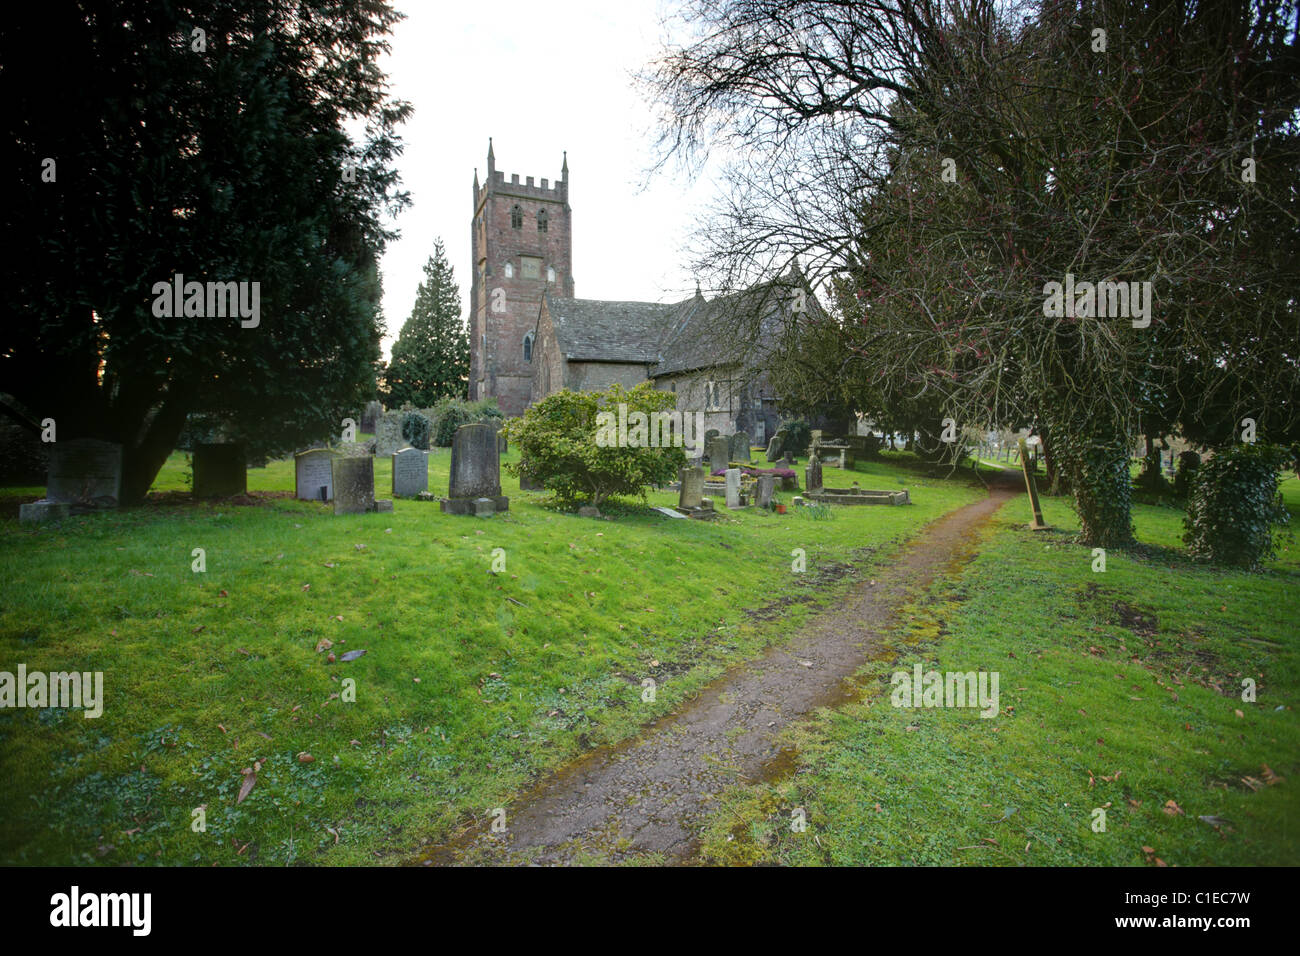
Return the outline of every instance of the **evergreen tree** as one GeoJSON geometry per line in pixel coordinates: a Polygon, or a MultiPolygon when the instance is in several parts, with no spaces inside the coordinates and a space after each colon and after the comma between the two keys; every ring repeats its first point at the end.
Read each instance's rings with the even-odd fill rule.
{"type": "Polygon", "coordinates": [[[437,239],[433,252],[424,266],[424,281],[420,284],[411,314],[403,326],[392,350],[392,358],[385,375],[385,400],[391,408],[408,402],[417,407],[430,407],[442,398],[450,396],[463,397],[468,379],[470,358],[468,332],[461,318],[460,296],[452,268],[446,258],[442,240],[437,239]]]}

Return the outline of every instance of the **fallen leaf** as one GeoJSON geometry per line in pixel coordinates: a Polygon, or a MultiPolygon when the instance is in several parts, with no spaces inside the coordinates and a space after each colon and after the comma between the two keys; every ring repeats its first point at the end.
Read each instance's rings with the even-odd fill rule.
{"type": "Polygon", "coordinates": [[[347,662],[356,660],[368,652],[364,649],[345,652],[339,659],[340,661],[347,662]]]}
{"type": "Polygon", "coordinates": [[[1172,798],[1166,802],[1163,808],[1164,812],[1169,815],[1182,815],[1184,812],[1172,798]]]}
{"type": "Polygon", "coordinates": [[[314,762],[315,758],[310,753],[304,752],[299,752],[297,755],[297,761],[305,765],[314,762]]]}
{"type": "Polygon", "coordinates": [[[328,650],[333,646],[333,642],[327,638],[323,638],[316,644],[316,652],[319,653],[328,650]]]}
{"type": "Polygon", "coordinates": [[[219,592],[219,597],[227,597],[229,596],[227,591],[223,589],[219,592]]]}
{"type": "Polygon", "coordinates": [[[257,778],[255,772],[251,770],[245,770],[243,779],[237,799],[237,804],[242,803],[254,786],[257,778]]]}

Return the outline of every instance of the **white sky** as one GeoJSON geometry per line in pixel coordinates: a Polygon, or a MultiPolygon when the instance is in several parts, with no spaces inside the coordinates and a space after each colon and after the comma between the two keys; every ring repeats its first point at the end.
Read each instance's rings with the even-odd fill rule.
{"type": "Polygon", "coordinates": [[[485,181],[488,138],[493,137],[497,170],[510,174],[559,180],[563,152],[568,150],[570,203],[573,211],[573,270],[576,294],[581,298],[668,301],[686,298],[696,288],[682,252],[694,222],[715,188],[704,178],[692,187],[670,172],[657,175],[645,189],[644,172],[651,159],[650,108],[633,85],[631,73],[648,63],[660,48],[662,11],[659,0],[557,0],[553,2],[398,0],[396,8],[407,15],[391,35],[392,54],[381,61],[394,96],[412,102],[415,114],[400,129],[406,149],[396,163],[414,204],[395,221],[402,234],[383,255],[384,311],[389,332],[383,347],[386,354],[410,312],[435,237],[442,237],[461,292],[463,317],[468,310],[473,174],[485,181]]]}

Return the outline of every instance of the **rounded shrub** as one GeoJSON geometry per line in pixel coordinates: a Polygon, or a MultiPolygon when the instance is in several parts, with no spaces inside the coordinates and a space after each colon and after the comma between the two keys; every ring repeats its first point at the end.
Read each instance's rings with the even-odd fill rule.
{"type": "Polygon", "coordinates": [[[453,443],[456,430],[463,425],[472,423],[475,419],[472,410],[466,407],[465,403],[455,400],[440,405],[435,437],[435,443],[440,447],[450,447],[453,443]]]}
{"type": "Polygon", "coordinates": [[[1184,524],[1186,531],[1183,537],[1191,556],[1217,564],[1255,568],[1274,554],[1273,527],[1287,523],[1289,518],[1278,489],[1278,473],[1290,457],[1288,451],[1278,446],[1260,443],[1235,446],[1217,453],[1199,466],[1192,481],[1184,524]]]}
{"type": "Polygon", "coordinates": [[[421,450],[428,450],[432,427],[428,418],[419,412],[409,411],[402,416],[401,423],[401,436],[411,447],[421,450]]]}
{"type": "Polygon", "coordinates": [[[805,456],[811,443],[811,426],[801,418],[781,423],[779,431],[783,431],[786,436],[782,448],[793,456],[805,456]]]}

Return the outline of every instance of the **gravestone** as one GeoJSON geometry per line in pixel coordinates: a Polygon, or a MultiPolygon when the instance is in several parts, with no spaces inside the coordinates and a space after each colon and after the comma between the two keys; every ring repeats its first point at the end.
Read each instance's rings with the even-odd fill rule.
{"type": "Polygon", "coordinates": [[[428,460],[426,452],[413,448],[406,448],[392,455],[392,497],[411,497],[428,490],[428,460]]]}
{"type": "Polygon", "coordinates": [[[760,475],[757,480],[757,505],[761,508],[770,508],[771,506],[776,483],[776,477],[769,475],[760,475]]]}
{"type": "Polygon", "coordinates": [[[780,460],[783,451],[784,433],[778,432],[773,437],[767,446],[766,455],[766,462],[771,463],[780,460]]]}
{"type": "Polygon", "coordinates": [[[720,434],[719,430],[715,428],[711,428],[706,431],[704,437],[706,444],[714,438],[718,437],[720,434]]]}
{"type": "Polygon", "coordinates": [[[373,457],[335,457],[332,461],[332,481],[334,496],[334,515],[367,513],[375,510],[373,457]]]}
{"type": "Polygon", "coordinates": [[[822,465],[819,459],[815,456],[810,458],[805,470],[805,489],[809,492],[817,491],[823,489],[822,465]]]}
{"type": "Polygon", "coordinates": [[[731,461],[743,462],[747,464],[751,462],[751,446],[750,437],[746,431],[740,431],[730,436],[729,453],[731,461]]]}
{"type": "Polygon", "coordinates": [[[118,506],[121,493],[122,467],[122,445],[93,439],[74,439],[50,444],[46,500],[72,504],[82,507],[113,508],[118,506]]]}
{"type": "Polygon", "coordinates": [[[43,523],[61,520],[69,517],[71,512],[69,503],[63,502],[54,502],[43,499],[35,502],[20,504],[19,523],[43,523]]]}
{"type": "Polygon", "coordinates": [[[680,487],[679,496],[679,507],[685,509],[701,508],[705,475],[704,469],[700,467],[686,467],[679,470],[680,487]]]}
{"type": "Polygon", "coordinates": [[[1018,442],[1022,469],[1026,482],[1033,514],[1033,520],[1029,527],[1033,530],[1043,530],[1049,527],[1044,523],[1034,475],[1034,468],[1031,462],[1025,439],[1021,437],[1018,442]]]}
{"type": "Polygon", "coordinates": [[[448,497],[440,500],[441,511],[452,514],[482,514],[508,510],[508,498],[501,494],[498,440],[495,429],[488,424],[477,423],[460,426],[455,433],[452,447],[448,497]],[[484,499],[493,511],[485,511],[484,499]]]}
{"type": "Polygon", "coordinates": [[[202,444],[195,444],[192,458],[193,476],[193,498],[225,497],[247,494],[246,458],[243,445],[238,443],[202,444]]]}
{"type": "Polygon", "coordinates": [[[313,449],[295,454],[295,497],[301,500],[330,501],[334,498],[332,463],[335,456],[330,449],[313,449]]]}
{"type": "Polygon", "coordinates": [[[740,508],[740,500],[741,470],[733,468],[725,471],[725,496],[726,506],[730,509],[740,508]]]}
{"type": "Polygon", "coordinates": [[[720,435],[716,435],[708,441],[706,456],[708,458],[710,471],[726,467],[729,462],[730,450],[728,439],[720,435]]]}

